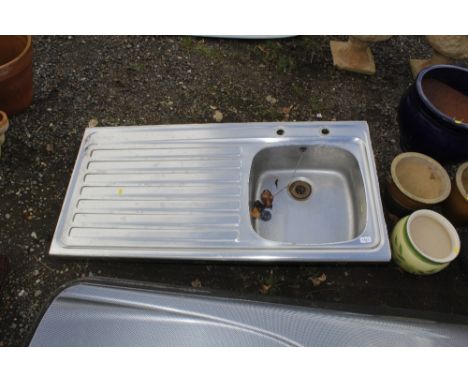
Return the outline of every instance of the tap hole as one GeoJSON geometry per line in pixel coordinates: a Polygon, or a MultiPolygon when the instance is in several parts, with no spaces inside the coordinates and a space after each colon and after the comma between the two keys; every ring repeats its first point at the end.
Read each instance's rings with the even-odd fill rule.
{"type": "Polygon", "coordinates": [[[324,127],[321,131],[321,134],[324,135],[328,135],[330,133],[329,129],[325,128],[324,127]]]}
{"type": "Polygon", "coordinates": [[[280,136],[284,135],[284,130],[282,129],[278,129],[277,131],[276,129],[276,134],[280,136]]]}

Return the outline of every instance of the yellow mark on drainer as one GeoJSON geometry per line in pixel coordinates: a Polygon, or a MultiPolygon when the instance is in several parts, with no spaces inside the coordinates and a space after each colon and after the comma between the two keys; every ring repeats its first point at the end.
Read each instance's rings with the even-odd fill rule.
{"type": "Polygon", "coordinates": [[[117,194],[118,196],[122,196],[124,191],[123,192],[123,188],[118,188],[117,190],[117,194]]]}
{"type": "Polygon", "coordinates": [[[463,122],[463,121],[455,119],[454,118],[454,122],[457,124],[462,124],[463,122]]]}

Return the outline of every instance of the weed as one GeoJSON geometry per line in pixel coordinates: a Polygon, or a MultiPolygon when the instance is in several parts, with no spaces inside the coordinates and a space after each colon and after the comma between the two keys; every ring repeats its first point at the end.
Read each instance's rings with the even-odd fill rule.
{"type": "Polygon", "coordinates": [[[275,65],[278,71],[283,72],[289,72],[293,70],[296,66],[295,61],[291,54],[287,51],[283,45],[275,41],[268,41],[258,47],[261,52],[263,52],[263,56],[266,62],[270,63],[275,65]]]}
{"type": "Polygon", "coordinates": [[[133,63],[129,65],[128,64],[128,69],[138,72],[139,72],[143,71],[144,67],[145,66],[141,63],[133,63]]]}
{"type": "Polygon", "coordinates": [[[212,46],[206,43],[204,39],[195,39],[189,36],[183,36],[180,43],[182,48],[188,50],[196,52],[201,54],[209,58],[217,58],[220,54],[219,50],[212,46]]]}

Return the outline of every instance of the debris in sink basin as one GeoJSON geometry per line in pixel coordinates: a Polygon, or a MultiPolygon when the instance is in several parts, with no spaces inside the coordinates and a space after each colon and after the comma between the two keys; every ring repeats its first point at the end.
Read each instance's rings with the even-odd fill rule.
{"type": "Polygon", "coordinates": [[[261,214],[265,207],[261,201],[257,200],[256,200],[250,212],[251,217],[257,219],[261,218],[261,214]]]}
{"type": "Polygon", "coordinates": [[[272,205],[274,197],[270,190],[264,190],[261,195],[261,200],[265,207],[266,208],[272,208],[273,205],[272,205]]]}
{"type": "Polygon", "coordinates": [[[278,188],[278,183],[279,179],[277,178],[274,183],[275,183],[276,189],[278,188]]]}
{"type": "Polygon", "coordinates": [[[265,206],[264,205],[261,201],[257,200],[256,200],[253,207],[258,209],[260,212],[264,210],[265,206]]]}
{"type": "Polygon", "coordinates": [[[255,219],[259,219],[261,216],[261,212],[258,207],[253,207],[250,212],[251,217],[255,219]]]}
{"type": "Polygon", "coordinates": [[[259,200],[255,200],[253,207],[250,212],[251,217],[255,218],[256,219],[261,219],[265,221],[269,221],[271,218],[271,212],[272,211],[264,209],[266,208],[264,204],[259,200]]]}
{"type": "Polygon", "coordinates": [[[272,214],[270,210],[268,209],[263,209],[265,210],[261,211],[261,217],[260,215],[261,220],[266,221],[267,221],[271,220],[272,216],[272,214]]]}
{"type": "Polygon", "coordinates": [[[272,216],[271,210],[274,197],[272,193],[268,190],[264,190],[261,195],[261,201],[257,199],[254,203],[252,208],[250,212],[251,217],[255,219],[260,219],[264,221],[268,221],[271,220],[272,216]]]}

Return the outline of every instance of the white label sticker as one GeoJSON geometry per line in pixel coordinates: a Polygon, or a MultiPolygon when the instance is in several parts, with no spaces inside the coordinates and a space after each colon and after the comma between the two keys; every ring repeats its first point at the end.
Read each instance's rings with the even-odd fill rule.
{"type": "Polygon", "coordinates": [[[362,236],[364,237],[360,237],[360,243],[371,243],[372,240],[370,236],[362,236]]]}

